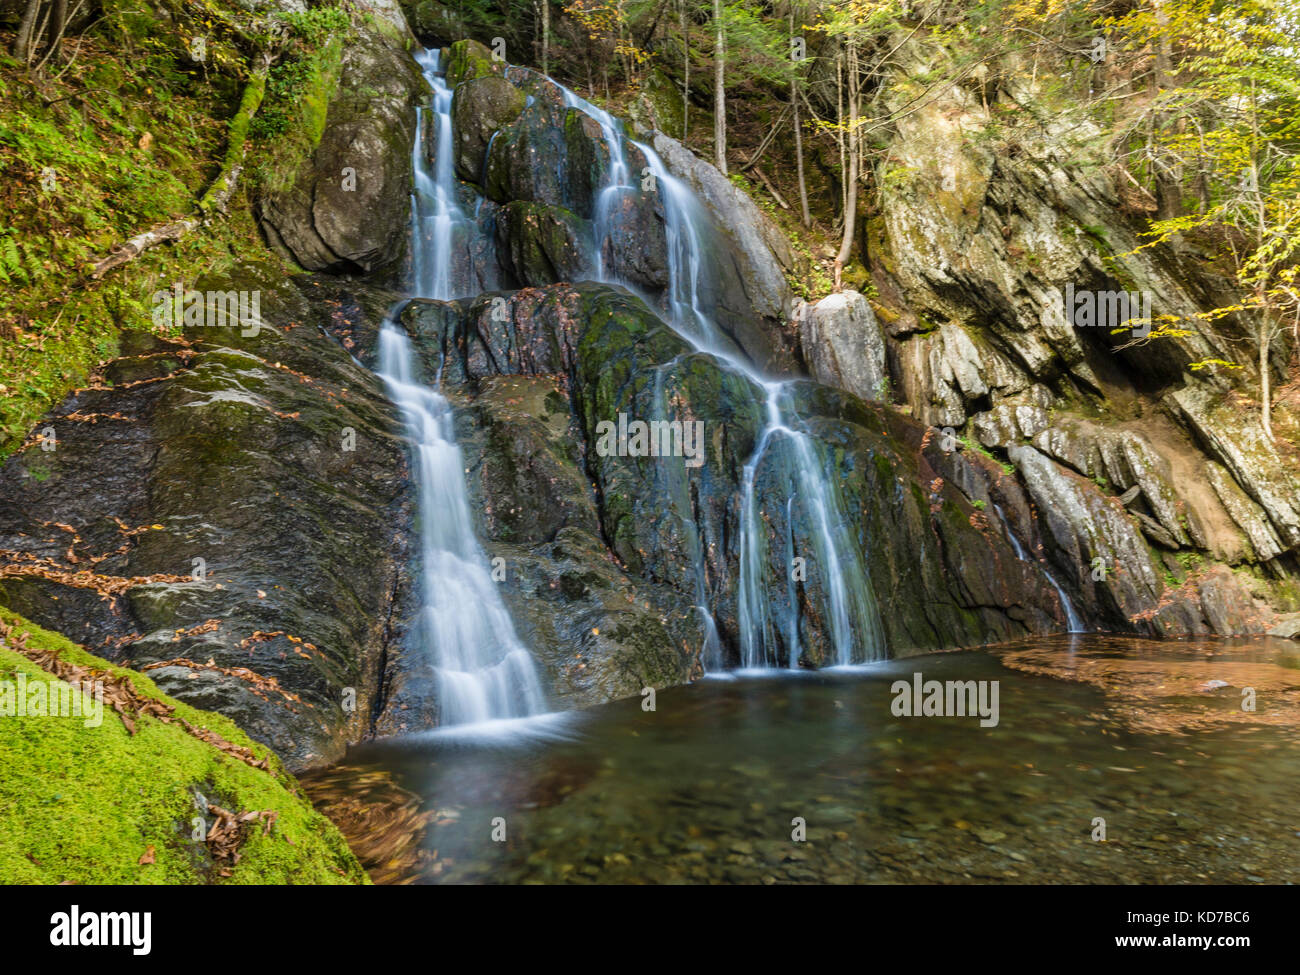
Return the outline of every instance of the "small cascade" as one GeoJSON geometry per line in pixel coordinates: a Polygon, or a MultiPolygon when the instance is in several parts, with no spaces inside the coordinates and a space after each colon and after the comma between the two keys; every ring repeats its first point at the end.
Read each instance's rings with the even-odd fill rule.
{"type": "Polygon", "coordinates": [[[433,91],[432,107],[417,109],[417,124],[413,152],[414,185],[412,199],[412,293],[417,296],[444,299],[454,297],[453,268],[453,248],[457,240],[463,238],[468,220],[458,201],[458,185],[454,176],[451,106],[452,94],[440,72],[439,52],[424,50],[417,53],[416,59],[433,91]],[[431,172],[428,163],[428,134],[431,129],[435,139],[435,164],[431,172]]]}
{"type": "Polygon", "coordinates": [[[1083,633],[1087,631],[1082,619],[1078,614],[1063,587],[1059,584],[1046,565],[1039,560],[1031,559],[1011,528],[1001,507],[994,502],[993,508],[1003,526],[1004,532],[1016,555],[1019,560],[1036,565],[1056,592],[1067,617],[1067,633],[1083,633]]]}
{"type": "Polygon", "coordinates": [[[420,634],[437,672],[441,724],[459,724],[538,714],[545,709],[545,701],[531,655],[519,640],[476,537],[464,481],[463,459],[454,435],[454,416],[444,395],[417,382],[411,341],[398,329],[389,325],[380,334],[379,372],[413,436],[415,455],[414,476],[419,492],[421,559],[421,589],[420,634]]]}
{"type": "MultiPolygon", "coordinates": [[[[388,321],[380,332],[379,371],[393,400],[400,409],[413,442],[414,476],[418,491],[421,568],[420,640],[436,673],[441,725],[456,725],[542,714],[546,700],[532,656],[519,640],[475,534],[465,482],[463,460],[454,433],[454,415],[449,402],[437,389],[421,384],[411,342],[401,329],[388,321]]],[[[437,52],[423,51],[416,56],[434,92],[433,106],[419,109],[414,157],[415,185],[412,218],[412,296],[442,299],[454,297],[453,239],[467,219],[457,202],[458,187],[452,170],[450,92],[440,74],[437,52]],[[430,171],[423,134],[426,126],[437,133],[434,168],[430,171]]]]}
{"type": "Polygon", "coordinates": [[[621,131],[621,126],[616,119],[566,88],[559,86],[564,98],[566,107],[580,110],[596,120],[601,127],[603,136],[610,153],[610,169],[607,183],[602,189],[596,201],[594,220],[594,267],[597,280],[605,280],[606,247],[613,228],[613,217],[623,196],[632,190],[621,131]]]}

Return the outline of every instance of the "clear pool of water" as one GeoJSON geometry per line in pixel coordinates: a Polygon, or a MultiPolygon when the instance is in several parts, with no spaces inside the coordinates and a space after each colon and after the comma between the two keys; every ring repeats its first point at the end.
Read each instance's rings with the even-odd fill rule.
{"type": "Polygon", "coordinates": [[[835,672],[742,674],[659,691],[652,712],[638,698],[580,712],[373,743],[354,749],[343,764],[302,777],[315,803],[338,823],[377,883],[597,882],[606,883],[1290,883],[1300,877],[1300,645],[1284,640],[1159,642],[1097,636],[1080,636],[912,658],[835,672]],[[998,681],[998,724],[982,728],[979,717],[898,717],[892,685],[919,672],[925,680],[998,681]]]}

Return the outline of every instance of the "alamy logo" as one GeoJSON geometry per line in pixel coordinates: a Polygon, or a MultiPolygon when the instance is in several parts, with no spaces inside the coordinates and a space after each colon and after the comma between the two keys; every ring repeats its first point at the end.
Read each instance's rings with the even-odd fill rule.
{"type": "Polygon", "coordinates": [[[171,291],[157,291],[152,296],[153,307],[152,318],[154,326],[158,328],[178,327],[239,327],[243,336],[257,336],[262,326],[260,312],[260,291],[188,291],[177,281],[171,291]]]}
{"type": "Polygon", "coordinates": [[[1128,326],[1136,338],[1146,338],[1150,332],[1151,324],[1152,294],[1148,291],[1139,292],[1076,290],[1073,284],[1066,284],[1062,299],[1062,310],[1067,321],[1078,327],[1102,327],[1112,329],[1128,326]],[[1136,324],[1129,326],[1129,322],[1135,320],[1136,324]]]}
{"type": "Polygon", "coordinates": [[[29,679],[25,673],[18,672],[16,680],[0,680],[0,717],[65,717],[82,718],[85,727],[94,728],[102,725],[104,705],[104,688],[103,681],[72,683],[57,680],[29,679]]]}
{"type": "Polygon", "coordinates": [[[617,421],[599,421],[596,427],[596,451],[598,456],[639,457],[684,457],[686,467],[697,468],[704,463],[704,421],[657,420],[653,421],[631,420],[623,413],[619,413],[617,421]]]}
{"type": "Polygon", "coordinates": [[[890,712],[897,717],[969,717],[980,716],[980,727],[996,727],[999,722],[999,681],[951,680],[944,682],[936,680],[923,681],[922,673],[916,671],[911,682],[899,680],[891,684],[891,692],[894,696],[890,712]]]}
{"type": "Polygon", "coordinates": [[[56,946],[130,946],[135,955],[149,955],[151,948],[151,912],[80,912],[79,906],[74,904],[68,912],[59,912],[51,915],[50,944],[56,946]]]}

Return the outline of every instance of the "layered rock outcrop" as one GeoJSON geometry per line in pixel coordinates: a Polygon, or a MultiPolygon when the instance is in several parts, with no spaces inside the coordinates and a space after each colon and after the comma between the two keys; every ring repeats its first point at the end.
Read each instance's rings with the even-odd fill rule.
{"type": "MultiPolygon", "coordinates": [[[[1142,220],[1128,207],[1126,194],[1096,157],[1099,133],[1085,119],[1046,119],[1035,129],[995,123],[991,101],[1022,105],[1034,100],[1021,75],[1005,71],[994,85],[953,86],[914,112],[901,112],[888,150],[895,177],[885,181],[867,236],[874,305],[885,332],[889,386],[893,401],[971,450],[989,450],[1014,465],[1037,506],[1034,532],[1062,580],[1100,626],[1167,634],[1256,632],[1275,611],[1294,610],[1297,561],[1296,515],[1300,494],[1295,465],[1265,440],[1248,395],[1254,369],[1250,322],[1239,316],[1203,321],[1195,313],[1232,302],[1231,288],[1202,261],[1168,247],[1140,249],[1142,220]],[[1185,321],[1181,334],[1144,342],[1141,321],[1120,330],[1070,313],[1068,296],[1124,294],[1150,301],[1151,316],[1174,315],[1185,321]],[[1207,359],[1236,362],[1241,369],[1191,368],[1207,359]]],[[[802,324],[805,357],[818,375],[846,389],[873,374],[879,354],[867,342],[851,353],[845,343],[825,343],[815,305],[802,324]]],[[[924,67],[918,45],[903,50],[904,75],[924,67]]],[[[874,328],[854,329],[874,342],[874,328]]],[[[1281,373],[1281,354],[1270,366],[1281,373]]]]}

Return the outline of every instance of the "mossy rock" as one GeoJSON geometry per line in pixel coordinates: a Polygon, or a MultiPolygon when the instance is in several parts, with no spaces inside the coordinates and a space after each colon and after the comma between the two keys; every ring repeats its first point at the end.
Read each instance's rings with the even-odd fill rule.
{"type": "Polygon", "coordinates": [[[296,285],[261,264],[195,282],[195,291],[253,292],[260,296],[257,329],[213,324],[186,329],[184,342],[131,341],[129,355],[108,368],[124,378],[167,365],[153,381],[80,391],[40,422],[57,430],[57,450],[22,449],[0,467],[0,552],[9,574],[0,579],[0,602],[42,626],[72,635],[116,663],[137,667],[184,659],[149,671],[152,679],[170,695],[234,719],[251,737],[273,747],[292,770],[337,760],[348,744],[369,733],[386,702],[377,690],[392,652],[408,575],[405,530],[412,512],[403,426],[380,381],[319,328],[337,312],[356,323],[363,315],[350,304],[306,301],[296,285]],[[246,675],[276,681],[282,693],[267,693],[246,675]],[[39,560],[53,572],[21,572],[24,560],[39,560]],[[78,410],[97,417],[97,422],[77,422],[78,410]]]}
{"type": "Polygon", "coordinates": [[[472,39],[463,39],[451,44],[444,59],[446,84],[453,90],[465,82],[478,78],[501,74],[504,69],[504,63],[495,60],[490,50],[484,44],[472,39]]]}
{"type": "Polygon", "coordinates": [[[589,255],[591,230],[588,222],[561,207],[529,202],[517,201],[502,207],[497,220],[497,247],[501,266],[519,286],[541,286],[557,282],[581,280],[590,276],[592,271],[589,255]]]}
{"type": "Polygon", "coordinates": [[[412,179],[411,148],[414,137],[414,107],[428,90],[418,68],[402,45],[377,28],[359,22],[354,37],[336,53],[336,63],[325,60],[316,78],[301,95],[301,122],[288,137],[277,167],[290,174],[263,186],[255,209],[270,247],[308,271],[369,272],[382,268],[391,272],[404,253],[408,235],[412,179]]]}
{"type": "Polygon", "coordinates": [[[405,16],[414,34],[423,42],[427,43],[432,40],[444,39],[463,32],[464,20],[460,14],[446,5],[435,0],[404,0],[401,4],[405,16]]]}
{"type": "Polygon", "coordinates": [[[455,170],[461,178],[475,183],[481,178],[488,146],[497,131],[515,120],[524,109],[526,98],[522,92],[503,78],[493,75],[473,79],[456,87],[451,109],[455,139],[455,170]]]}
{"type": "Polygon", "coordinates": [[[654,68],[646,74],[637,97],[629,108],[629,115],[632,122],[642,129],[651,130],[656,129],[675,139],[684,139],[686,129],[681,90],[662,69],[654,68]]]}
{"type": "MultiPolygon", "coordinates": [[[[0,722],[0,884],[318,884],[369,883],[364,871],[333,824],[313,808],[270,750],[250,740],[233,722],[217,714],[193,708],[160,692],[149,677],[114,665],[0,607],[0,619],[31,648],[53,652],[62,661],[128,680],[141,696],[161,702],[196,729],[205,729],[267,761],[270,770],[256,768],[187,732],[182,724],[140,714],[134,735],[106,704],[98,725],[93,717],[8,716],[0,722]],[[249,826],[236,863],[213,859],[204,843],[192,839],[198,818],[213,822],[204,805],[217,805],[232,812],[273,811],[277,816],[268,831],[260,820],[249,826]]],[[[20,673],[30,682],[57,679],[10,646],[0,646],[0,680],[15,685],[20,673]]]]}

